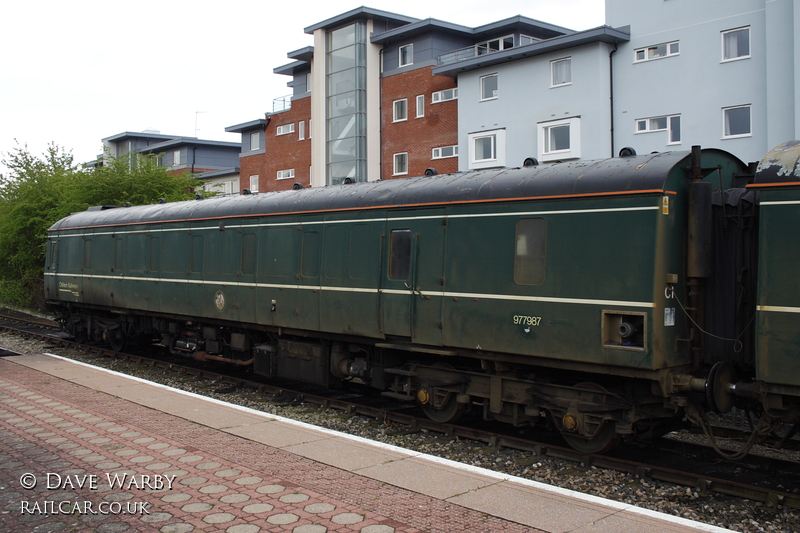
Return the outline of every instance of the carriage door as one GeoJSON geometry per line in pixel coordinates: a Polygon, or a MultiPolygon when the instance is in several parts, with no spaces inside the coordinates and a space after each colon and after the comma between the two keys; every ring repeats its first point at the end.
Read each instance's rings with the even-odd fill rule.
{"type": "Polygon", "coordinates": [[[416,210],[391,213],[387,223],[384,269],[382,277],[381,303],[384,334],[411,337],[415,343],[441,345],[441,319],[443,283],[445,238],[445,210],[416,210]]]}

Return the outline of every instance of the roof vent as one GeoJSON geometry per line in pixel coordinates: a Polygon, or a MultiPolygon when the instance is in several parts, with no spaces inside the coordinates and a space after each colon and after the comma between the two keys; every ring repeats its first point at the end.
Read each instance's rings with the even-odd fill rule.
{"type": "Polygon", "coordinates": [[[300,182],[295,182],[292,187],[293,190],[299,190],[304,188],[303,184],[299,183],[300,182]]]}
{"type": "Polygon", "coordinates": [[[634,148],[630,147],[623,147],[619,152],[619,157],[622,158],[636,156],[637,154],[634,148]]]}
{"type": "Polygon", "coordinates": [[[535,158],[530,157],[525,159],[523,163],[523,167],[527,168],[539,165],[539,161],[535,158]]]}
{"type": "Polygon", "coordinates": [[[202,194],[196,194],[196,195],[195,199],[198,200],[203,200],[204,198],[202,194]]]}
{"type": "Polygon", "coordinates": [[[437,169],[431,167],[431,168],[426,169],[424,173],[425,176],[434,176],[438,174],[439,173],[435,170],[437,169]]]}
{"type": "Polygon", "coordinates": [[[355,181],[354,179],[350,177],[345,177],[342,183],[345,184],[351,184],[355,183],[355,181]]]}
{"type": "Polygon", "coordinates": [[[243,195],[251,195],[252,193],[252,191],[248,188],[244,188],[242,192],[243,195]]]}

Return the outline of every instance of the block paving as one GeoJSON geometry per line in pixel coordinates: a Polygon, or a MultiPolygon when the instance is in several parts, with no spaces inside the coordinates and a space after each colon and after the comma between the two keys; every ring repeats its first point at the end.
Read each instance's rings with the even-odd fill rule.
{"type": "Polygon", "coordinates": [[[11,359],[0,360],[0,531],[13,532],[93,531],[100,533],[147,531],[186,533],[193,531],[237,533],[273,532],[314,533],[339,532],[377,533],[475,531],[541,531],[451,503],[409,491],[189,421],[13,363],[11,359]],[[91,489],[88,476],[97,476],[91,489]]]}

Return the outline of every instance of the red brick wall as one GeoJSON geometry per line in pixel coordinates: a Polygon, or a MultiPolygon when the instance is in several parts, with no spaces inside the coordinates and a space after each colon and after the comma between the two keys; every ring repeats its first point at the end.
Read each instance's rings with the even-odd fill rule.
{"type": "Polygon", "coordinates": [[[264,192],[291,189],[296,181],[307,187],[310,182],[311,146],[309,121],[311,116],[311,97],[292,101],[291,109],[280,113],[269,115],[269,122],[264,133],[264,153],[240,158],[240,189],[250,188],[250,176],[259,175],[259,191],[264,192]],[[296,126],[294,133],[276,136],[277,127],[292,123],[296,126]],[[294,179],[277,180],[277,171],[287,169],[295,169],[294,179]],[[305,121],[305,140],[299,140],[300,121],[305,121]]]}
{"type": "Polygon", "coordinates": [[[382,133],[382,179],[390,179],[394,177],[409,177],[423,175],[427,168],[434,168],[440,174],[458,171],[458,157],[432,160],[432,149],[437,147],[458,145],[457,100],[431,104],[432,93],[457,86],[454,79],[444,76],[435,76],[431,74],[432,67],[425,67],[404,73],[382,78],[382,115],[381,119],[382,133]],[[408,152],[408,175],[393,176],[394,154],[408,152]],[[408,119],[402,122],[393,122],[393,102],[403,98],[407,99],[408,119]],[[416,98],[419,94],[425,96],[424,117],[417,119],[416,98]]]}

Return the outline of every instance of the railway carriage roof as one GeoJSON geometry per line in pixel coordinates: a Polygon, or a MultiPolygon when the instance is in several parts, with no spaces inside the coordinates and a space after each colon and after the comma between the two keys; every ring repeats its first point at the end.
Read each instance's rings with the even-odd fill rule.
{"type": "MultiPolygon", "coordinates": [[[[472,171],[443,175],[341,185],[151,205],[88,211],[73,214],[53,224],[51,231],[68,229],[156,223],[264,216],[281,214],[324,213],[385,208],[402,208],[519,200],[663,193],[672,169],[689,158],[688,150],[602,160],[578,161],[521,168],[472,171]]],[[[718,150],[707,150],[712,152],[725,153],[718,150]]]]}

